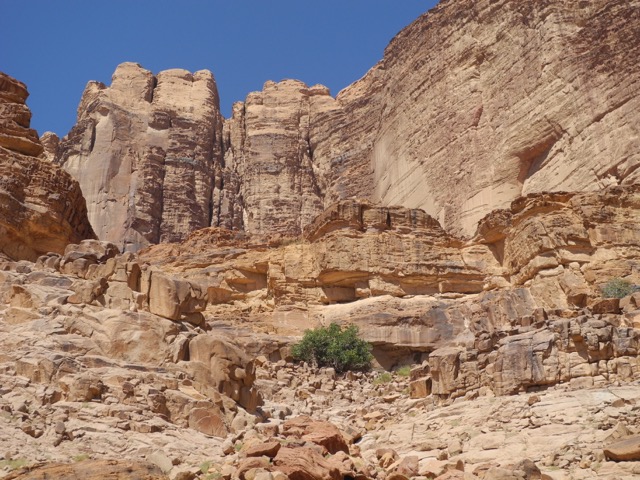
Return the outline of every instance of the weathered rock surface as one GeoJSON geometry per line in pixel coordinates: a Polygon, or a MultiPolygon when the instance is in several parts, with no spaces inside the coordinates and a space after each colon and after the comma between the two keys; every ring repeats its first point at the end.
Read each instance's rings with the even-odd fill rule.
{"type": "Polygon", "coordinates": [[[36,130],[30,129],[31,113],[25,102],[28,96],[26,85],[4,73],[0,73],[0,147],[25,155],[35,157],[42,153],[43,148],[39,141],[36,130]]]}
{"type": "Polygon", "coordinates": [[[221,166],[222,145],[221,141],[222,123],[215,80],[209,71],[200,71],[192,74],[184,70],[168,70],[155,76],[137,64],[125,63],[116,68],[110,88],[98,82],[89,82],[83,94],[78,111],[78,122],[60,145],[57,161],[78,180],[88,204],[90,222],[100,239],[113,242],[123,251],[135,250],[150,243],[181,240],[187,233],[211,225],[213,189],[221,166]]]}
{"type": "Polygon", "coordinates": [[[638,0],[582,2],[447,1],[397,35],[376,67],[333,99],[325,88],[294,81],[271,82],[234,107],[232,119],[222,121],[212,74],[171,70],[154,75],[134,63],[118,66],[110,88],[91,81],[82,97],[77,124],[65,139],[29,130],[24,85],[1,76],[0,201],[0,289],[0,475],[92,478],[93,474],[179,479],[210,478],[266,480],[346,478],[537,479],[636,478],[640,361],[640,293],[617,299],[602,299],[601,286],[613,277],[640,284],[640,188],[638,184],[638,0]],[[333,322],[359,325],[362,336],[373,344],[377,365],[397,372],[346,373],[290,363],[290,343],[309,327],[333,322]],[[78,177],[100,240],[82,239],[79,189],[55,163],[78,177]],[[48,187],[56,183],[72,192],[64,198],[48,187]]]}
{"type": "MultiPolygon", "coordinates": [[[[446,233],[434,219],[420,210],[380,207],[351,201],[341,202],[329,208],[305,229],[304,241],[255,245],[251,240],[237,240],[231,232],[218,229],[202,230],[179,245],[157,245],[141,253],[142,259],[206,292],[208,312],[225,323],[236,315],[284,334],[298,334],[311,324],[348,321],[359,325],[365,338],[376,345],[426,352],[451,344],[470,346],[477,341],[485,344],[496,332],[530,328],[542,319],[541,312],[589,307],[596,314],[604,312],[599,287],[611,278],[623,277],[638,284],[639,254],[636,238],[639,216],[638,186],[612,187],[597,193],[531,195],[513,203],[510,210],[496,211],[484,219],[474,240],[464,242],[446,233]]],[[[636,311],[633,303],[626,302],[628,312],[636,311]]],[[[627,312],[629,325],[633,324],[633,314],[627,312]]]]}
{"type": "Polygon", "coordinates": [[[640,460],[640,436],[635,436],[625,438],[612,444],[607,446],[604,450],[604,454],[608,459],[618,461],[636,461],[640,460]]]}
{"type": "Polygon", "coordinates": [[[225,122],[225,166],[230,179],[227,183],[237,190],[225,189],[224,194],[229,204],[221,214],[220,227],[242,227],[248,234],[279,234],[286,237],[296,237],[323,209],[325,171],[312,160],[318,126],[327,111],[331,111],[335,102],[325,87],[318,85],[310,88],[300,81],[288,80],[277,83],[267,82],[262,91],[250,93],[245,102],[234,105],[232,118],[225,122]],[[238,207],[242,208],[243,216],[242,223],[236,220],[238,207]]]}
{"type": "MultiPolygon", "coordinates": [[[[177,315],[160,316],[149,311],[155,295],[166,295],[166,291],[152,289],[154,271],[140,265],[130,253],[121,255],[113,244],[86,239],[80,245],[68,245],[63,256],[50,254],[40,257],[37,262],[5,262],[0,271],[0,395],[3,431],[13,424],[20,432],[2,436],[0,451],[11,452],[12,442],[29,441],[30,447],[19,454],[41,462],[46,459],[36,452],[51,444],[58,449],[52,458],[63,461],[75,456],[83,457],[94,454],[91,444],[103,437],[109,439],[107,448],[112,458],[122,451],[123,439],[135,458],[140,459],[149,454],[144,438],[151,433],[159,434],[156,449],[170,444],[186,456],[215,452],[220,443],[212,438],[221,438],[236,430],[263,402],[254,385],[254,365],[227,335],[194,325],[192,317],[194,306],[186,296],[177,315]]],[[[162,284],[180,290],[180,280],[175,288],[170,281],[162,284]]],[[[69,467],[68,476],[74,475],[74,467],[69,467]]]]}
{"type": "Polygon", "coordinates": [[[86,205],[77,182],[59,167],[37,158],[43,150],[36,132],[29,128],[31,114],[25,103],[28,93],[25,85],[5,74],[0,73],[0,252],[15,260],[26,259],[33,261],[41,254],[48,252],[62,252],[67,244],[87,238],[92,238],[94,234],[87,219],[86,205]]]}
{"type": "Polygon", "coordinates": [[[55,162],[56,159],[59,155],[60,143],[60,139],[55,133],[51,132],[45,132],[40,138],[40,142],[43,148],[43,152],[41,153],[41,157],[51,162],[55,162]]]}
{"type": "Polygon", "coordinates": [[[638,183],[639,151],[638,121],[634,120],[638,108],[640,67],[635,60],[639,43],[638,2],[601,0],[584,5],[551,0],[526,4],[510,0],[445,1],[398,34],[386,49],[384,59],[363,78],[336,97],[350,122],[336,126],[335,156],[359,157],[348,161],[372,168],[369,180],[356,194],[385,204],[421,208],[439,220],[446,230],[471,235],[478,221],[493,209],[503,208],[520,195],[546,191],[593,191],[609,185],[638,183]],[[342,137],[352,134],[355,143],[341,143],[342,137]]]}
{"type": "Polygon", "coordinates": [[[324,86],[309,87],[298,81],[267,82],[262,91],[249,94],[245,101],[234,106],[232,118],[222,123],[213,76],[205,70],[192,75],[178,69],[154,75],[134,64],[123,64],[116,70],[111,87],[90,82],[80,102],[78,123],[60,146],[59,160],[80,182],[89,206],[90,218],[99,236],[131,251],[150,243],[181,240],[195,229],[211,225],[243,230],[255,235],[297,236],[318,213],[336,201],[357,197],[381,204],[424,209],[449,232],[471,236],[478,221],[494,209],[507,207],[516,197],[547,191],[594,191],[608,186],[638,183],[640,138],[636,113],[640,107],[638,1],[600,0],[586,4],[547,0],[526,6],[514,0],[459,0],[443,2],[399,33],[387,47],[383,59],[362,78],[332,98],[324,86]],[[184,199],[182,187],[190,192],[184,199]]]}
{"type": "Polygon", "coordinates": [[[100,460],[94,461],[87,460],[72,464],[48,465],[31,469],[26,472],[17,472],[6,477],[7,480],[44,480],[52,478],[62,478],[70,480],[100,480],[104,479],[117,480],[164,480],[168,478],[156,465],[113,460],[100,460]]]}

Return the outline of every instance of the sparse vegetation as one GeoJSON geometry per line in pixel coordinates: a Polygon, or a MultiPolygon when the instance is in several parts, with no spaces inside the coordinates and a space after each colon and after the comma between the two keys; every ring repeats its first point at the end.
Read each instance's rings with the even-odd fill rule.
{"type": "Polygon", "coordinates": [[[306,331],[301,342],[293,346],[292,353],[295,360],[307,362],[318,367],[332,367],[339,373],[350,370],[368,370],[372,359],[370,344],[359,338],[358,327],[350,326],[344,329],[334,323],[329,326],[306,331]]]}
{"type": "Polygon", "coordinates": [[[6,468],[10,471],[19,469],[26,466],[28,463],[26,459],[21,458],[17,459],[4,460],[0,461],[0,469],[4,469],[6,468]]]}
{"type": "Polygon", "coordinates": [[[81,462],[86,460],[90,458],[88,454],[80,454],[73,457],[74,462],[81,462]]]}
{"type": "Polygon", "coordinates": [[[200,465],[200,470],[203,474],[207,474],[208,473],[211,466],[211,461],[206,461],[201,464],[200,465]]]}
{"type": "Polygon", "coordinates": [[[386,384],[391,382],[393,378],[391,374],[388,372],[384,372],[379,375],[373,380],[373,384],[376,385],[386,384]]]}
{"type": "Polygon", "coordinates": [[[606,284],[601,287],[601,291],[603,298],[622,298],[640,290],[640,287],[637,286],[626,280],[619,278],[610,279],[606,284]]]}
{"type": "Polygon", "coordinates": [[[409,377],[411,369],[411,365],[404,365],[395,370],[396,374],[402,377],[409,377]]]}

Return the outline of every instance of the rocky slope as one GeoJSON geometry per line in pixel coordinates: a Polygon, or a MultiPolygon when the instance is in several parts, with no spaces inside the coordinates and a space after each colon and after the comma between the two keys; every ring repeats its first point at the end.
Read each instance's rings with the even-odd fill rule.
{"type": "Polygon", "coordinates": [[[6,74],[0,73],[0,256],[4,255],[14,259],[28,259],[35,261],[39,255],[48,252],[62,253],[68,243],[95,237],[87,218],[86,204],[78,184],[72,177],[56,165],[37,157],[44,151],[35,131],[29,128],[31,113],[25,103],[28,93],[24,84],[6,74]]]}
{"type": "Polygon", "coordinates": [[[160,244],[138,254],[120,254],[114,244],[89,240],[31,261],[4,262],[0,269],[1,386],[3,469],[9,478],[42,478],[53,473],[99,478],[108,467],[116,478],[253,478],[370,478],[532,478],[634,478],[637,462],[614,463],[612,455],[636,458],[637,426],[638,323],[640,293],[616,301],[600,299],[599,285],[614,275],[638,283],[638,187],[613,187],[597,193],[531,195],[514,202],[509,210],[495,211],[481,222],[475,240],[463,241],[448,234],[425,211],[374,206],[351,201],[335,204],[306,228],[304,241],[258,244],[221,228],[200,230],[181,244],[160,244]],[[337,375],[287,363],[290,335],[328,321],[356,323],[373,344],[377,362],[387,368],[414,364],[410,377],[390,381],[375,374],[337,375]]]}
{"type": "Polygon", "coordinates": [[[613,278],[640,285],[640,187],[637,183],[638,141],[638,1],[538,2],[448,0],[400,33],[387,48],[384,59],[363,78],[333,98],[325,88],[290,80],[269,83],[235,105],[232,118],[221,119],[215,82],[210,72],[165,71],[155,75],[130,62],[117,67],[110,87],[91,81],[83,94],[76,127],[63,139],[30,131],[25,86],[2,74],[0,83],[0,477],[20,479],[71,478],[276,480],[347,479],[631,479],[640,474],[639,374],[640,292],[631,292],[622,299],[603,299],[602,286],[613,278]],[[291,362],[290,345],[307,328],[331,323],[355,324],[373,347],[375,372],[343,374],[291,362]]]}
{"type": "Polygon", "coordinates": [[[377,203],[425,209],[449,232],[471,236],[479,220],[496,208],[505,208],[518,196],[547,191],[590,191],[637,182],[640,146],[637,116],[640,86],[637,57],[640,35],[637,0],[578,3],[547,0],[525,5],[512,0],[448,0],[404,29],[388,46],[383,59],[368,74],[333,98],[322,86],[309,87],[297,81],[269,82],[234,107],[232,118],[222,122],[215,84],[209,72],[167,71],[155,76],[135,64],[123,64],[116,70],[111,87],[90,82],[78,108],[78,123],[60,146],[57,159],[80,182],[88,202],[91,221],[99,237],[132,251],[153,242],[183,240],[192,230],[210,225],[243,230],[253,235],[297,236],[314,217],[335,201],[357,197],[377,203]],[[187,198],[179,196],[186,186],[187,198]]]}

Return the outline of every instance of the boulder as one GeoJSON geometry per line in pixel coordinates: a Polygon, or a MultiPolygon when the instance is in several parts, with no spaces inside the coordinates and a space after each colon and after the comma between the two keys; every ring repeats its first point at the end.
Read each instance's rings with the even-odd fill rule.
{"type": "Polygon", "coordinates": [[[290,480],[340,480],[342,477],[338,469],[330,463],[319,453],[315,450],[307,447],[293,448],[284,447],[279,450],[273,461],[273,469],[281,472],[287,475],[290,480]]]}
{"type": "Polygon", "coordinates": [[[301,416],[289,419],[282,424],[282,431],[283,435],[296,437],[315,444],[324,447],[328,453],[334,454],[340,451],[349,454],[349,448],[346,441],[341,433],[336,426],[328,422],[320,421],[314,421],[309,417],[301,416]]]}
{"type": "Polygon", "coordinates": [[[615,442],[605,446],[604,453],[607,459],[615,461],[640,461],[640,435],[635,435],[615,442]]]}

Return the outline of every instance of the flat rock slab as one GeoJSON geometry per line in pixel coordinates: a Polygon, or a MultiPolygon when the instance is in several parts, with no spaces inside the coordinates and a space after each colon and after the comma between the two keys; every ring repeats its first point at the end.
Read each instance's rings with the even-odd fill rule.
{"type": "Polygon", "coordinates": [[[79,480],[129,480],[133,479],[142,480],[166,480],[168,477],[162,473],[158,467],[149,463],[130,461],[106,460],[86,460],[72,464],[48,464],[26,471],[22,470],[8,475],[5,479],[34,480],[56,479],[79,480]]]}
{"type": "Polygon", "coordinates": [[[640,460],[640,435],[636,435],[613,443],[604,449],[604,454],[609,460],[620,461],[636,461],[640,460]]]}

